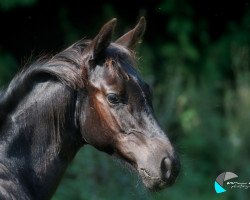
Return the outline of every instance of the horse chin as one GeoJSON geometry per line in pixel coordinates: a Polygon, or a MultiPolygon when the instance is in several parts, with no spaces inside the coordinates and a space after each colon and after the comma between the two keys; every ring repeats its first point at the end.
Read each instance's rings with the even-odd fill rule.
{"type": "Polygon", "coordinates": [[[118,158],[127,168],[136,173],[139,174],[140,177],[142,182],[147,189],[152,192],[158,191],[163,189],[171,185],[172,184],[170,184],[163,180],[159,177],[155,177],[151,175],[149,171],[143,168],[139,168],[137,164],[130,159],[120,154],[113,154],[114,157],[118,158]]]}
{"type": "Polygon", "coordinates": [[[161,177],[155,177],[151,176],[147,170],[143,169],[139,169],[138,172],[144,185],[148,190],[153,192],[161,190],[167,187],[168,185],[168,183],[160,178],[161,177]]]}

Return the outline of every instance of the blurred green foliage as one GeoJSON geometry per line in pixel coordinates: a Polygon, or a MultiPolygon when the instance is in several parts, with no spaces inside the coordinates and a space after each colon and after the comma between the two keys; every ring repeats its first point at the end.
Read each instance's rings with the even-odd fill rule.
{"type": "Polygon", "coordinates": [[[34,4],[37,0],[0,0],[0,8],[3,10],[7,11],[16,7],[21,6],[29,6],[34,4]]]}
{"type": "MultiPolygon", "coordinates": [[[[67,171],[55,195],[52,200],[85,199],[97,200],[106,199],[170,199],[174,200],[185,199],[195,200],[200,199],[209,200],[218,199],[248,199],[250,190],[232,190],[219,196],[214,192],[213,185],[215,179],[221,172],[232,171],[239,175],[243,181],[249,181],[250,175],[250,144],[250,133],[249,129],[250,115],[250,15],[249,8],[237,22],[227,21],[226,30],[214,40],[207,28],[207,18],[201,18],[198,24],[195,15],[198,8],[188,1],[163,0],[155,4],[155,11],[168,18],[164,28],[166,34],[171,40],[160,37],[150,43],[144,42],[139,49],[139,68],[145,79],[152,85],[154,92],[154,102],[156,113],[161,124],[175,144],[180,154],[182,165],[182,170],[179,178],[173,187],[157,193],[149,193],[142,186],[137,175],[131,173],[121,165],[108,156],[90,147],[86,146],[79,152],[67,171]]],[[[58,13],[61,29],[65,43],[76,41],[81,36],[81,30],[71,24],[67,8],[63,7],[58,13]]],[[[18,68],[16,60],[11,54],[0,49],[0,84],[6,84],[18,68]]],[[[36,0],[0,0],[0,5],[2,9],[6,10],[19,5],[34,5],[36,0]]],[[[119,17],[118,13],[109,2],[103,5],[103,13],[99,14],[104,18],[119,17]]],[[[125,25],[127,19],[121,19],[125,25]]],[[[147,13],[147,9],[142,12],[147,13]]]]}

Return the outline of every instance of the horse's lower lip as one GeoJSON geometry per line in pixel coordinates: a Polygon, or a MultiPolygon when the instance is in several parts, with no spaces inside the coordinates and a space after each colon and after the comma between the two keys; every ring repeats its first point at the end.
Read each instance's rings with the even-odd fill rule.
{"type": "Polygon", "coordinates": [[[123,162],[127,163],[129,168],[133,170],[139,174],[144,185],[147,189],[154,192],[155,191],[159,191],[170,185],[167,182],[160,177],[149,174],[151,173],[145,168],[139,167],[136,162],[135,162],[131,159],[123,154],[119,153],[115,153],[114,155],[121,159],[123,162]]]}
{"type": "Polygon", "coordinates": [[[159,177],[150,175],[150,174],[146,169],[142,168],[138,169],[137,170],[141,177],[143,183],[147,189],[150,189],[148,190],[155,192],[153,191],[158,191],[163,189],[168,186],[167,182],[166,182],[159,177]]]}

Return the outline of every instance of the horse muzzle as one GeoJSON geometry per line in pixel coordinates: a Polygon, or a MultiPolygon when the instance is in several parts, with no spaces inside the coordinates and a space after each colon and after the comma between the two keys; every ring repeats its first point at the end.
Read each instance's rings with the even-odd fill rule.
{"type": "Polygon", "coordinates": [[[158,165],[157,166],[155,162],[153,163],[149,162],[149,165],[142,167],[143,166],[139,164],[137,170],[142,180],[142,181],[146,188],[147,188],[151,191],[157,191],[165,188],[166,187],[170,186],[175,182],[180,170],[180,163],[178,158],[176,158],[164,157],[158,165]]]}

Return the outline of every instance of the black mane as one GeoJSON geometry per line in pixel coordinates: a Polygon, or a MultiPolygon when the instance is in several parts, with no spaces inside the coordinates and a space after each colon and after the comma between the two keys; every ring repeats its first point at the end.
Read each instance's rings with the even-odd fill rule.
{"type": "Polygon", "coordinates": [[[89,41],[79,41],[63,51],[50,58],[43,58],[39,59],[28,67],[25,68],[20,72],[16,75],[10,83],[6,90],[0,91],[0,121],[2,122],[7,114],[13,110],[16,106],[19,100],[25,97],[35,84],[34,83],[47,79],[55,79],[59,81],[70,88],[74,89],[83,87],[83,83],[84,81],[80,71],[81,70],[80,66],[82,65],[82,54],[88,42],[89,41]]]}

